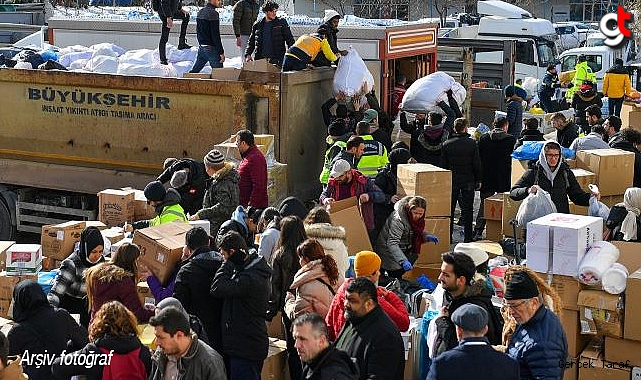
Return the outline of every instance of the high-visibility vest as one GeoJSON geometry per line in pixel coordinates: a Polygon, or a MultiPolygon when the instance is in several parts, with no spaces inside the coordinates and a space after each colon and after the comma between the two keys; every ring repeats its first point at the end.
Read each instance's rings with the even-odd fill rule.
{"type": "Polygon", "coordinates": [[[171,222],[175,220],[180,220],[186,223],[188,222],[183,209],[178,203],[174,205],[164,207],[160,215],[157,216],[150,220],[150,226],[155,226],[171,222]]]}
{"type": "Polygon", "coordinates": [[[339,147],[340,149],[337,154],[346,149],[346,142],[344,141],[338,140],[327,150],[325,156],[324,167],[319,177],[320,182],[323,184],[328,184],[329,177],[331,170],[331,164],[335,156],[329,158],[329,154],[333,147],[339,147]]]}
{"type": "Polygon", "coordinates": [[[386,148],[379,142],[373,139],[372,135],[363,135],[361,136],[365,142],[365,150],[358,163],[357,168],[361,173],[369,177],[374,177],[378,172],[378,170],[383,168],[388,162],[388,158],[386,148]]]}
{"type": "Polygon", "coordinates": [[[578,63],[575,67],[575,75],[572,81],[573,87],[567,90],[566,95],[566,99],[571,100],[575,92],[579,90],[580,87],[583,83],[583,81],[587,80],[591,81],[596,86],[596,76],[585,60],[584,62],[578,63]]]}

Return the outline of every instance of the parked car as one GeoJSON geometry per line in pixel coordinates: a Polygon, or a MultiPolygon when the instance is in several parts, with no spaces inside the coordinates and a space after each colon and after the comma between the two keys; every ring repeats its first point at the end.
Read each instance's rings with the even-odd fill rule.
{"type": "Polygon", "coordinates": [[[557,47],[560,52],[568,49],[580,47],[584,46],[588,34],[593,32],[589,25],[577,22],[560,22],[554,24],[556,32],[559,37],[557,41],[557,47]]]}

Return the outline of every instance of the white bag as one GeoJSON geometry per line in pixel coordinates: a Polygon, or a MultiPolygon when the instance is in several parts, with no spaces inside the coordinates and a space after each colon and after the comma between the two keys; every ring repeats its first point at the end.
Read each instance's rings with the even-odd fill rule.
{"type": "Polygon", "coordinates": [[[443,112],[437,104],[442,101],[447,102],[448,100],[446,92],[452,90],[454,99],[460,106],[466,98],[466,90],[448,74],[444,72],[437,71],[415,81],[407,90],[400,105],[400,109],[407,111],[424,112],[437,112],[442,114],[443,112]]]}
{"type": "Polygon", "coordinates": [[[598,201],[595,196],[591,196],[589,200],[589,204],[588,213],[589,216],[597,217],[601,217],[605,221],[607,221],[608,216],[610,212],[610,208],[602,202],[598,201]]]}
{"type": "Polygon", "coordinates": [[[354,47],[349,46],[348,50],[348,54],[340,59],[334,76],[333,85],[333,90],[335,97],[340,92],[344,93],[346,97],[359,96],[371,92],[374,85],[374,80],[373,76],[354,47]]]}
{"type": "Polygon", "coordinates": [[[557,212],[555,204],[552,202],[550,194],[546,191],[537,186],[539,190],[534,194],[530,193],[520,205],[516,215],[516,220],[519,226],[526,226],[528,222],[553,213],[557,212]]]}

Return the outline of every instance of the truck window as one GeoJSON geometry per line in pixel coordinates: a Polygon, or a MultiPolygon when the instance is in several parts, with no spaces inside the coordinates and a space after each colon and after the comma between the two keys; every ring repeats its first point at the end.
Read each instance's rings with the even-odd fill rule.
{"type": "Polygon", "coordinates": [[[603,63],[602,61],[603,57],[600,55],[586,55],[586,59],[589,67],[591,68],[594,73],[601,71],[603,63]]]}
{"type": "Polygon", "coordinates": [[[521,63],[528,65],[536,65],[534,58],[534,50],[532,41],[517,41],[516,48],[516,62],[521,63]]]}
{"type": "Polygon", "coordinates": [[[561,66],[561,70],[562,72],[574,70],[576,64],[577,58],[578,57],[574,55],[570,55],[563,58],[562,59],[561,66]]]}
{"type": "Polygon", "coordinates": [[[536,41],[536,43],[539,61],[539,67],[547,67],[547,65],[555,62],[556,52],[555,43],[546,39],[540,39],[536,41]]]}

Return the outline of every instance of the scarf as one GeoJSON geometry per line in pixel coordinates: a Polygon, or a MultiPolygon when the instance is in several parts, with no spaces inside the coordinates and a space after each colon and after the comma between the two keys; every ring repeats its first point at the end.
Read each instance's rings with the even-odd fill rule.
{"type": "Polygon", "coordinates": [[[414,235],[412,239],[412,252],[418,255],[420,251],[421,246],[425,241],[423,234],[425,227],[425,218],[421,218],[418,220],[414,220],[410,209],[406,207],[406,212],[412,231],[414,235]]]}
{"type": "Polygon", "coordinates": [[[638,235],[637,226],[637,219],[641,214],[641,188],[629,188],[625,191],[624,198],[624,204],[627,211],[627,214],[622,224],[621,229],[624,241],[632,241],[637,240],[638,235]]]}

